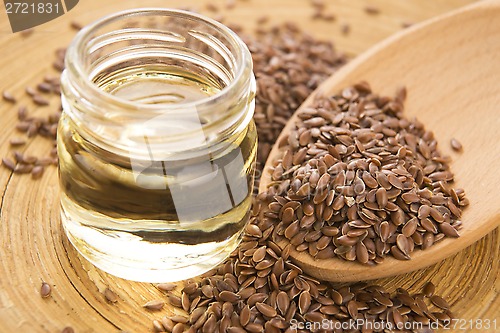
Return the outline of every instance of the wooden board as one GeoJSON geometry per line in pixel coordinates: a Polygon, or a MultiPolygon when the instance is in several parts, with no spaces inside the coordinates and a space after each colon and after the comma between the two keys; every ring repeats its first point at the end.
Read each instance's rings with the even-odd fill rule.
{"type": "MultiPolygon", "coordinates": [[[[151,321],[171,311],[169,307],[158,313],[149,312],[142,308],[143,303],[163,296],[151,284],[135,283],[115,278],[98,270],[79,256],[69,244],[61,229],[59,215],[57,172],[53,167],[36,183],[28,176],[13,175],[2,167],[0,173],[0,333],[23,332],[57,333],[67,325],[73,326],[77,333],[104,332],[152,332],[151,321]],[[107,286],[115,291],[120,299],[114,304],[107,303],[101,293],[107,286]],[[38,294],[42,280],[53,286],[52,296],[43,300],[38,294]]],[[[336,0],[328,1],[327,11],[336,14],[337,20],[333,22],[318,22],[310,20],[313,11],[307,0],[245,1],[238,0],[234,10],[222,12],[228,22],[236,22],[251,31],[255,26],[255,19],[263,14],[269,15],[271,23],[292,20],[316,36],[335,40],[339,49],[354,56],[402,27],[402,22],[417,22],[471,2],[466,0],[434,1],[355,1],[336,0]],[[381,11],[379,15],[369,16],[362,9],[368,3],[377,5],[381,11]],[[342,35],[340,26],[345,23],[351,24],[351,33],[346,36],[342,35]]],[[[31,83],[38,83],[44,75],[56,73],[51,67],[54,50],[67,45],[75,33],[68,27],[71,20],[87,23],[106,14],[122,9],[149,6],[178,6],[180,2],[167,0],[147,1],[111,0],[107,1],[83,0],[68,14],[36,29],[34,34],[26,38],[11,34],[4,10],[0,11],[0,50],[1,90],[7,88],[24,104],[28,106],[32,115],[43,115],[59,108],[56,96],[49,107],[35,108],[24,93],[24,88],[31,83]]],[[[500,233],[497,229],[479,242],[450,258],[431,267],[411,273],[377,281],[392,290],[398,287],[418,289],[427,281],[435,283],[439,292],[449,300],[459,319],[497,319],[497,328],[500,329],[500,280],[499,275],[500,233]]],[[[0,101],[0,156],[10,154],[9,139],[17,135],[14,128],[17,108],[0,101]]],[[[36,139],[23,148],[29,153],[44,155],[51,149],[50,142],[36,139]]],[[[206,14],[217,15],[206,10],[202,2],[183,0],[182,6],[191,5],[206,14]]],[[[458,331],[495,332],[492,328],[479,330],[447,330],[458,331]]],[[[222,8],[225,1],[212,2],[222,8]]]]}

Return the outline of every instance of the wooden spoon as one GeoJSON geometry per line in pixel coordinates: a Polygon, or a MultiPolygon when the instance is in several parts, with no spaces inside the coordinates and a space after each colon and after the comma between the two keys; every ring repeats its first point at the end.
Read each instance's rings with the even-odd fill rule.
{"type": "MultiPolygon", "coordinates": [[[[452,170],[455,175],[455,188],[464,188],[471,203],[462,216],[463,226],[457,239],[446,238],[425,250],[417,250],[411,254],[412,260],[400,261],[388,256],[383,263],[376,266],[368,266],[335,258],[317,261],[307,253],[292,250],[291,257],[307,273],[317,278],[332,281],[357,281],[379,278],[409,272],[435,263],[470,245],[500,225],[500,202],[498,189],[500,185],[500,81],[500,1],[483,1],[473,5],[428,21],[401,32],[378,44],[345,66],[322,85],[304,102],[301,108],[308,107],[317,93],[325,95],[339,92],[343,88],[363,80],[368,81],[375,93],[393,96],[397,87],[403,85],[407,87],[408,97],[404,107],[407,118],[415,116],[429,129],[433,131],[438,141],[438,148],[443,154],[452,156],[452,170]],[[463,153],[451,151],[450,138],[457,138],[463,145],[463,153]]],[[[275,160],[281,158],[284,148],[275,145],[267,161],[260,185],[260,192],[265,190],[270,181],[270,168],[275,160]]],[[[277,142],[284,142],[283,138],[296,122],[296,113],[283,130],[277,142]]]]}

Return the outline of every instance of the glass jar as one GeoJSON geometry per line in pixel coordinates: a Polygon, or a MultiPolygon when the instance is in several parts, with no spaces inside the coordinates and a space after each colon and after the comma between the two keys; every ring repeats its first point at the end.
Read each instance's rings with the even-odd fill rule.
{"type": "Polygon", "coordinates": [[[251,56],[246,46],[235,33],[218,22],[190,12],[166,9],[136,9],[108,16],[82,29],[66,51],[66,68],[61,77],[63,112],[58,129],[58,148],[62,223],[70,241],[81,254],[100,269],[126,279],[147,282],[161,282],[181,280],[201,274],[223,261],[237,246],[249,216],[253,186],[257,139],[255,126],[252,118],[255,105],[255,80],[252,70],[251,56]]]}

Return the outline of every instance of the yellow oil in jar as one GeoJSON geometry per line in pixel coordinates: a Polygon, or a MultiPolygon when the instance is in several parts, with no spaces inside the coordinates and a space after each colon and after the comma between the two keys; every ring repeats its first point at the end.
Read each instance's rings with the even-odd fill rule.
{"type": "MultiPolygon", "coordinates": [[[[157,160],[152,151],[150,158],[133,156],[110,151],[86,139],[73,119],[63,113],[58,134],[58,149],[60,165],[61,200],[63,224],[71,241],[78,251],[98,267],[117,276],[138,281],[154,282],[179,280],[201,274],[224,260],[237,245],[249,215],[257,141],[255,126],[252,121],[246,129],[226,139],[228,143],[223,149],[208,150],[190,158],[157,160]]],[[[205,76],[160,65],[147,67],[131,66],[123,70],[101,74],[94,78],[94,83],[102,90],[116,97],[143,104],[168,105],[192,102],[215,95],[223,89],[223,84],[205,76]]],[[[167,128],[204,126],[204,119],[198,118],[199,124],[183,121],[178,124],[169,123],[167,128]]],[[[144,139],[146,150],[149,143],[145,135],[144,139]]]]}

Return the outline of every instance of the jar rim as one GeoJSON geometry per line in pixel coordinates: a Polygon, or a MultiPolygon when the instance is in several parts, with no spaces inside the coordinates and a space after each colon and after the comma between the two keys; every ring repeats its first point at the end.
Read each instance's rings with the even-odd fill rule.
{"type": "Polygon", "coordinates": [[[252,60],[250,52],[247,46],[235,32],[228,27],[217,21],[203,15],[188,11],[177,9],[148,7],[150,8],[136,8],[117,12],[103,17],[86,26],[79,31],[69,46],[66,53],[65,60],[65,67],[67,71],[75,73],[78,78],[91,92],[96,94],[101,98],[125,109],[156,111],[162,111],[175,110],[181,108],[195,108],[199,105],[211,103],[228,95],[244,78],[243,77],[249,68],[252,73],[252,60]],[[84,53],[80,52],[81,47],[90,41],[96,35],[92,34],[105,26],[119,21],[125,18],[131,18],[139,16],[158,16],[171,16],[175,15],[187,19],[195,20],[201,22],[218,31],[225,37],[227,42],[237,51],[234,55],[235,61],[235,68],[234,77],[221,90],[214,94],[198,100],[187,102],[183,102],[172,104],[148,104],[136,102],[118,97],[101,89],[90,79],[88,74],[82,65],[84,53]]]}

